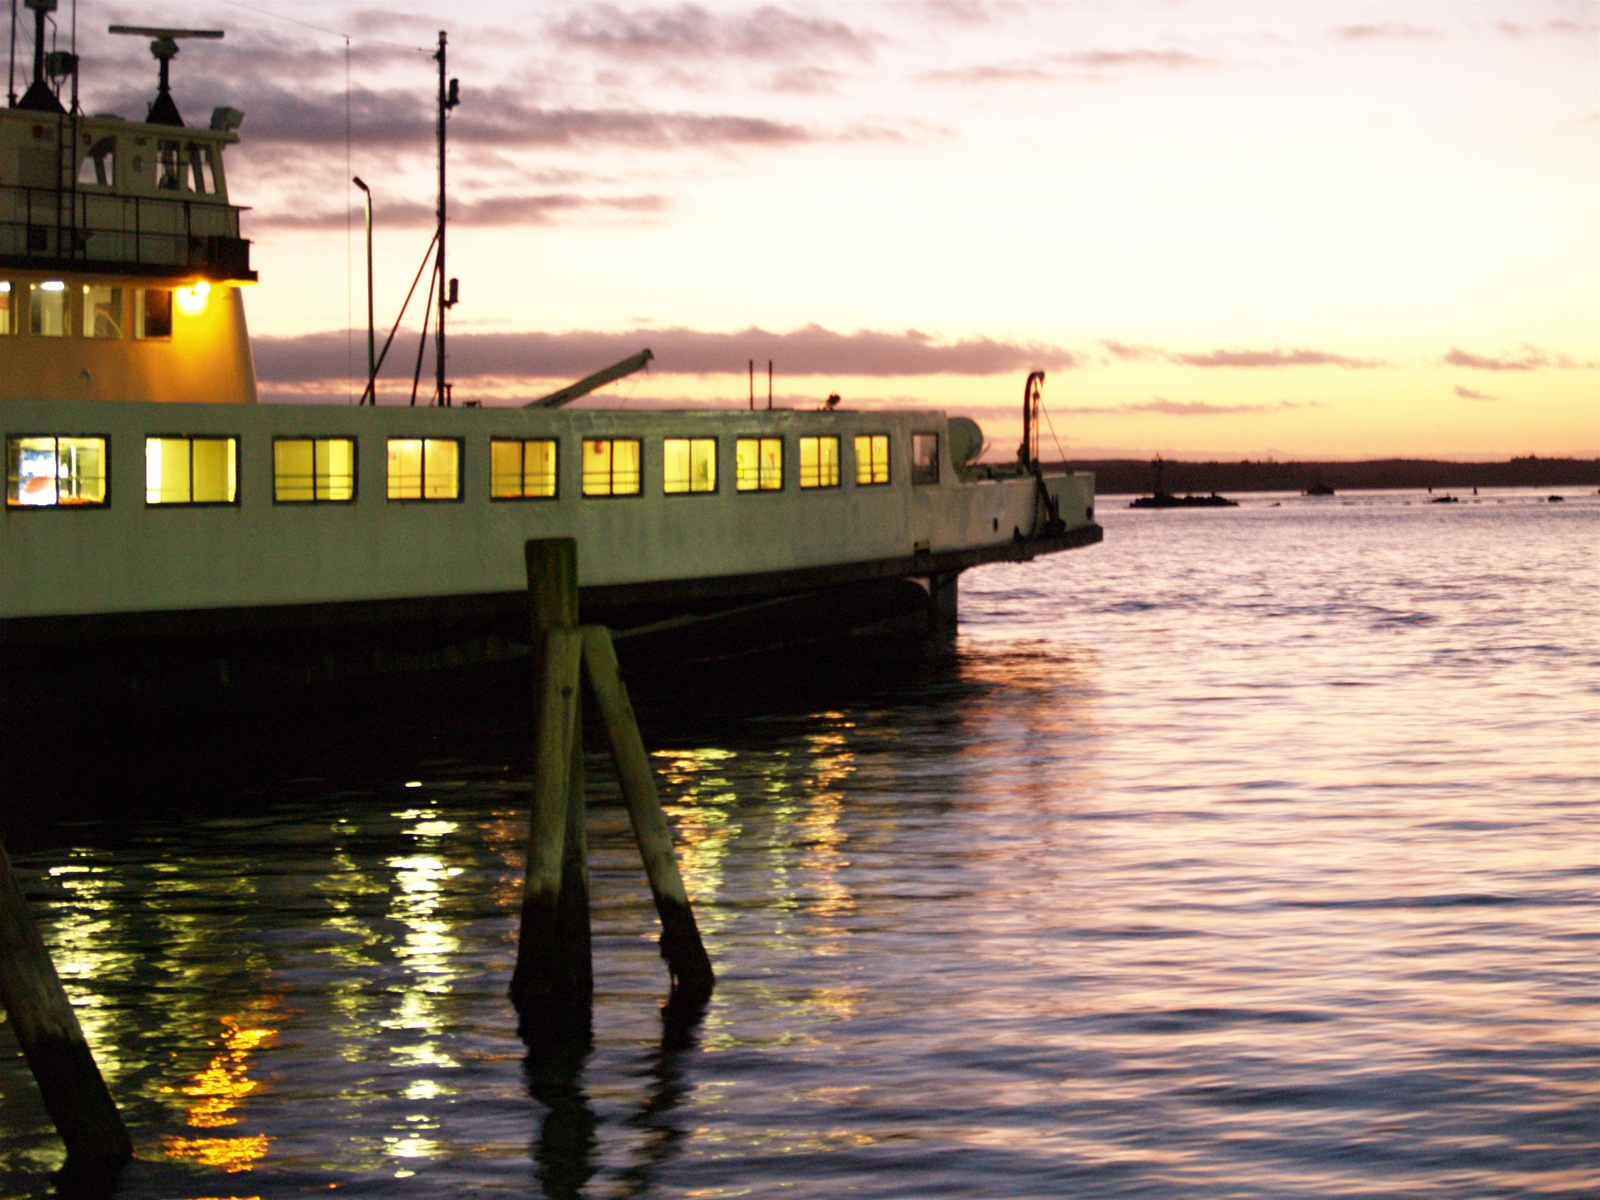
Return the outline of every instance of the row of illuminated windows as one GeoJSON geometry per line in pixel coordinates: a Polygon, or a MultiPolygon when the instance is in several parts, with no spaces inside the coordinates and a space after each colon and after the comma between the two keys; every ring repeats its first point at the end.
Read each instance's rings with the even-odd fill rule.
{"type": "MultiPolygon", "coordinates": [[[[108,502],[108,439],[103,436],[40,436],[7,436],[7,506],[18,507],[102,506],[108,502]]],[[[145,495],[147,505],[236,503],[238,496],[238,438],[229,436],[152,436],[145,439],[145,495]]],[[[349,503],[356,497],[356,443],[354,438],[274,438],[274,500],[280,503],[349,503]]],[[[462,498],[462,442],[452,438],[389,438],[387,444],[387,497],[392,500],[451,501],[462,498]]],[[[557,496],[559,443],[556,439],[490,439],[490,496],[494,499],[543,499],[557,496]]],[[[640,439],[582,439],[580,485],[584,497],[627,496],[642,494],[642,443],[640,439]]],[[[664,438],[662,487],[665,495],[717,492],[717,438],[664,438]]],[[[777,491],[784,486],[784,439],[780,437],[735,438],[735,491],[777,491]]],[[[798,437],[798,485],[804,489],[840,486],[840,439],[836,434],[798,437]]],[[[854,437],[856,486],[881,486],[890,483],[889,435],[869,434],[854,437]]],[[[938,435],[913,434],[913,483],[938,483],[938,435]]]]}
{"type": "Polygon", "coordinates": [[[92,339],[162,339],[171,338],[175,293],[181,309],[202,309],[208,285],[203,282],[187,288],[124,288],[116,285],[86,284],[75,288],[60,280],[37,281],[23,285],[0,279],[0,336],[27,332],[36,337],[64,337],[75,335],[92,339]]]}

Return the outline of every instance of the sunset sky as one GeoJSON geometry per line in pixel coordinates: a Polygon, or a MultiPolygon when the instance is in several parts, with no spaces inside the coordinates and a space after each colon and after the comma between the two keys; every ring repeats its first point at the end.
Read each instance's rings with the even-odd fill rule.
{"type": "MultiPolygon", "coordinates": [[[[247,298],[264,398],[348,400],[365,370],[365,296],[358,174],[376,194],[378,325],[390,325],[432,234],[434,41],[445,27],[463,101],[451,117],[450,273],[461,279],[449,367],[458,400],[532,398],[648,345],[651,371],[606,389],[605,403],[745,404],[748,360],[775,362],[777,404],[810,407],[837,391],[849,406],[937,406],[977,417],[997,458],[1014,453],[1024,376],[1044,368],[1051,427],[1067,457],[1306,458],[1600,456],[1600,5],[1592,3],[638,4],[161,2],[79,8],[84,108],[141,117],[156,76],[143,40],[106,35],[114,21],[226,28],[226,41],[186,43],[173,67],[175,97],[191,124],[225,102],[247,114],[228,171],[262,281],[247,298]]],[[[414,326],[385,369],[384,400],[404,403],[417,344],[414,326]]]]}

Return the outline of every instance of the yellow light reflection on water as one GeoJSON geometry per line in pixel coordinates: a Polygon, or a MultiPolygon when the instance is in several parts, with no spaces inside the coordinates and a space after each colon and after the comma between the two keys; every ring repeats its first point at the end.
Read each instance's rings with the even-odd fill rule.
{"type": "MultiPolygon", "coordinates": [[[[248,1076],[251,1055],[275,1039],[275,1030],[260,1021],[275,1005],[275,1001],[265,1001],[251,1014],[222,1016],[222,1049],[184,1085],[163,1087],[162,1092],[191,1098],[187,1120],[196,1129],[222,1129],[239,1123],[238,1106],[260,1086],[248,1076]]],[[[234,1137],[163,1137],[160,1147],[168,1158],[187,1160],[231,1173],[247,1171],[268,1153],[271,1140],[263,1134],[234,1137]]]]}
{"type": "Polygon", "coordinates": [[[192,1161],[199,1165],[233,1173],[248,1171],[267,1154],[270,1144],[269,1138],[265,1134],[235,1138],[183,1138],[172,1136],[162,1138],[161,1147],[163,1152],[168,1158],[192,1161]]]}
{"type": "MultiPolygon", "coordinates": [[[[731,750],[706,749],[656,751],[657,767],[669,795],[663,797],[663,808],[672,822],[679,851],[680,868],[691,904],[698,899],[708,900],[718,895],[723,885],[723,860],[741,828],[734,816],[736,796],[721,769],[736,756],[731,750]]],[[[714,907],[696,914],[703,933],[714,933],[726,923],[714,907]]]]}
{"type": "MultiPolygon", "coordinates": [[[[104,1076],[114,1083],[128,1066],[119,1053],[114,1008],[93,985],[96,980],[125,976],[133,963],[132,955],[121,945],[115,921],[117,896],[125,887],[107,866],[78,861],[50,868],[46,875],[64,890],[70,902],[60,906],[49,936],[49,951],[87,1041],[104,1076]]],[[[75,851],[73,857],[83,860],[95,852],[75,851]]]]}

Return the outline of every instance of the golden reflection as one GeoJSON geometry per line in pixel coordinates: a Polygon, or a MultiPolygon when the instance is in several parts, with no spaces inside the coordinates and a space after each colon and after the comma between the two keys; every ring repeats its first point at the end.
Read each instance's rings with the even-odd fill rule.
{"type": "Polygon", "coordinates": [[[250,1137],[228,1138],[182,1138],[169,1136],[162,1139],[162,1151],[168,1158],[189,1160],[203,1166],[219,1169],[228,1173],[237,1173],[250,1170],[268,1152],[269,1140],[265,1134],[250,1137]]]}
{"type": "Polygon", "coordinates": [[[274,1037],[274,1031],[267,1028],[243,1028],[236,1017],[226,1015],[222,1019],[224,1050],[208,1066],[194,1076],[190,1084],[180,1087],[162,1087],[161,1092],[169,1094],[175,1093],[198,1098],[189,1111],[189,1123],[196,1128],[217,1128],[236,1124],[240,1118],[231,1112],[244,1097],[255,1091],[259,1085],[247,1077],[248,1055],[274,1037]]]}
{"type": "MultiPolygon", "coordinates": [[[[741,826],[733,817],[737,796],[722,768],[737,756],[730,750],[708,749],[656,751],[657,768],[664,785],[663,807],[674,827],[679,851],[680,867],[690,901],[709,900],[720,894],[724,880],[723,861],[741,826]]],[[[714,933],[727,922],[714,906],[696,913],[703,932],[714,933]]]]}
{"type": "MultiPolygon", "coordinates": [[[[186,1085],[161,1087],[161,1093],[191,1097],[187,1120],[195,1129],[215,1129],[236,1125],[241,1118],[235,1110],[259,1085],[248,1077],[251,1054],[272,1042],[277,1032],[261,1021],[277,1005],[274,999],[255,1004],[253,1014],[222,1016],[222,1049],[186,1085]]],[[[246,1171],[267,1154],[271,1140],[265,1135],[231,1137],[187,1137],[169,1136],[162,1139],[162,1150],[169,1158],[189,1160],[231,1173],[246,1171]]]]}
{"type": "MultiPolygon", "coordinates": [[[[675,828],[683,874],[692,899],[707,905],[696,912],[702,928],[710,934],[720,930],[728,918],[714,902],[724,888],[724,861],[739,837],[759,830],[759,847],[752,848],[763,860],[764,906],[771,916],[773,937],[813,956],[840,955],[849,932],[847,919],[859,906],[847,877],[852,862],[845,852],[851,836],[845,826],[845,788],[859,767],[851,744],[853,724],[840,713],[823,712],[815,715],[816,726],[795,750],[742,754],[710,748],[662,750],[653,755],[662,782],[665,807],[675,828]],[[749,823],[741,819],[740,800],[751,804],[749,823]]],[[[822,1011],[848,1016],[854,1001],[818,995],[813,1006],[822,1011]]]]}
{"type": "Polygon", "coordinates": [[[837,727],[841,731],[812,734],[808,739],[813,757],[813,777],[807,789],[811,797],[799,822],[799,841],[806,849],[800,865],[808,879],[811,898],[804,908],[820,922],[812,929],[814,955],[831,956],[839,954],[848,930],[837,920],[855,911],[857,901],[844,880],[849,861],[841,850],[850,836],[839,826],[844,805],[841,787],[856,770],[855,755],[847,749],[846,731],[852,725],[841,721],[837,727]]]}

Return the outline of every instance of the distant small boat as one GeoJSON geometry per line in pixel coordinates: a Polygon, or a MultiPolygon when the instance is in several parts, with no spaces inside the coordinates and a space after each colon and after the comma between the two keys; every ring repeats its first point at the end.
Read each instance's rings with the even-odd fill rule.
{"type": "Polygon", "coordinates": [[[1129,508],[1152,509],[1206,507],[1237,507],[1238,503],[1220,496],[1214,490],[1208,495],[1190,494],[1179,496],[1165,490],[1163,475],[1165,464],[1158,455],[1152,463],[1154,481],[1151,495],[1137,498],[1130,503],[1129,508]]]}
{"type": "Polygon", "coordinates": [[[1332,486],[1322,482],[1318,482],[1307,487],[1303,494],[1309,497],[1330,497],[1336,495],[1335,490],[1332,486]]]}
{"type": "Polygon", "coordinates": [[[1166,492],[1158,492],[1150,496],[1139,497],[1130,502],[1129,508],[1153,508],[1158,509],[1204,507],[1239,507],[1238,502],[1222,497],[1214,492],[1207,495],[1186,494],[1181,496],[1166,492]]]}
{"type": "Polygon", "coordinates": [[[1434,504],[1452,504],[1459,503],[1458,497],[1450,494],[1434,497],[1428,502],[1434,504]]]}
{"type": "Polygon", "coordinates": [[[1565,497],[1557,494],[1553,494],[1548,497],[1548,503],[1560,503],[1564,502],[1565,497]]]}

